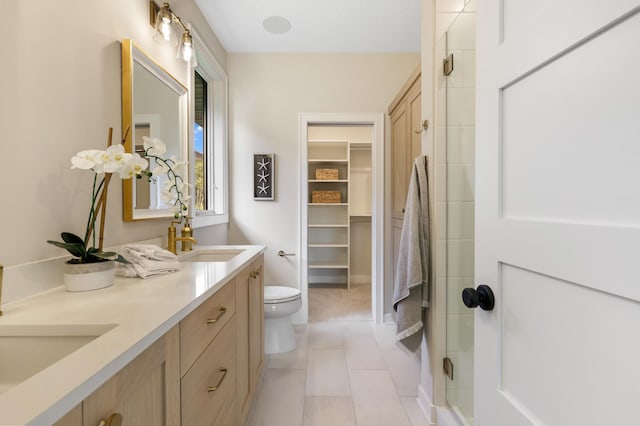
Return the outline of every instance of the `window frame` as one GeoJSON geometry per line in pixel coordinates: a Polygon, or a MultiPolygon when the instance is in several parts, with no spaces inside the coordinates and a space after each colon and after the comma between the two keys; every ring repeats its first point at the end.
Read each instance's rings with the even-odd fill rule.
{"type": "MultiPolygon", "coordinates": [[[[191,27],[198,65],[189,72],[190,101],[189,152],[190,164],[195,164],[194,127],[195,107],[194,73],[197,71],[207,83],[207,109],[205,118],[208,130],[204,143],[206,147],[205,152],[214,154],[214,161],[205,161],[206,186],[205,184],[206,197],[214,201],[214,210],[195,210],[195,196],[190,201],[190,210],[193,216],[192,227],[196,228],[220,224],[229,223],[228,146],[228,77],[226,72],[220,65],[197,32],[191,27]]],[[[195,167],[189,167],[190,181],[195,183],[195,167]]]]}

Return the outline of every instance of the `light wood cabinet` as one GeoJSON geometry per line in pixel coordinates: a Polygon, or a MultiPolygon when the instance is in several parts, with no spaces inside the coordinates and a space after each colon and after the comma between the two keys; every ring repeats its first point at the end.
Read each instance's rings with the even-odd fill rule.
{"type": "Polygon", "coordinates": [[[391,126],[391,147],[392,161],[391,168],[392,190],[392,218],[403,219],[409,181],[412,170],[413,160],[421,154],[421,136],[422,132],[421,113],[421,87],[420,68],[412,73],[412,74],[389,107],[389,111],[391,126]]]}
{"type": "Polygon", "coordinates": [[[70,411],[63,417],[53,424],[53,426],[82,426],[83,422],[82,421],[82,403],[80,403],[70,411]]]}
{"type": "Polygon", "coordinates": [[[422,124],[421,115],[421,77],[420,66],[409,77],[389,107],[389,111],[391,126],[391,191],[392,217],[391,221],[393,248],[393,280],[395,278],[399,249],[399,245],[405,209],[407,193],[413,166],[414,159],[422,153],[421,144],[422,124]]]}
{"type": "Polygon", "coordinates": [[[114,413],[121,413],[124,425],[180,425],[179,343],[179,333],[178,328],[174,327],[87,398],[83,401],[82,408],[83,425],[98,425],[102,419],[106,420],[114,413]]]}
{"type": "Polygon", "coordinates": [[[234,279],[228,283],[180,322],[180,351],[181,377],[185,375],[187,371],[210,343],[233,316],[236,310],[235,289],[234,279]]]}
{"type": "Polygon", "coordinates": [[[188,426],[211,425],[223,425],[220,417],[224,407],[236,400],[236,335],[235,318],[232,317],[209,344],[181,380],[182,402],[182,425],[188,426]]]}
{"type": "Polygon", "coordinates": [[[244,424],[251,407],[251,403],[255,395],[264,364],[264,316],[263,309],[264,305],[263,288],[263,260],[261,257],[236,277],[236,305],[237,339],[236,343],[238,372],[237,381],[237,396],[238,424],[244,424]]]}
{"type": "Polygon", "coordinates": [[[55,426],[95,426],[115,413],[123,415],[123,425],[176,425],[193,426],[204,425],[225,426],[244,425],[261,376],[264,363],[263,256],[261,255],[191,313],[77,406],[55,423],[55,426]]]}

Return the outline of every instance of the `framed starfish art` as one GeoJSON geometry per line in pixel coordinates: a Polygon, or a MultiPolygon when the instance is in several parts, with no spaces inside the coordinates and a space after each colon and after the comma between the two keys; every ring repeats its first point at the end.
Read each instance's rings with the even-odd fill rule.
{"type": "Polygon", "coordinates": [[[275,154],[254,154],[253,161],[254,185],[253,183],[254,200],[274,200],[275,198],[274,178],[275,166],[275,154]]]}

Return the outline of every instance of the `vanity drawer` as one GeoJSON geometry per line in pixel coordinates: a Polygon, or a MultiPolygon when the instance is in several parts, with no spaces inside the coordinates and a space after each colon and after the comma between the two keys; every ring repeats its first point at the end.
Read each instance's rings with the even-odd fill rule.
{"type": "Polygon", "coordinates": [[[235,281],[233,280],[224,285],[221,289],[180,322],[180,366],[181,376],[184,376],[189,368],[235,313],[235,281]]]}
{"type": "Polygon", "coordinates": [[[182,426],[221,424],[228,415],[224,409],[227,405],[233,405],[236,397],[236,385],[235,318],[231,318],[217,336],[208,346],[181,380],[182,426]]]}

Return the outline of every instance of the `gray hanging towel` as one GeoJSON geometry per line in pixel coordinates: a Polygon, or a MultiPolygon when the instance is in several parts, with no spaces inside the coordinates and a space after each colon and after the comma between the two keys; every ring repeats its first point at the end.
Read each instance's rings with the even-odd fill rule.
{"type": "MultiPolygon", "coordinates": [[[[429,261],[430,257],[429,242],[429,205],[428,182],[428,157],[420,156],[415,159],[409,185],[400,242],[397,266],[394,282],[393,306],[396,313],[396,337],[406,345],[405,340],[414,335],[412,342],[419,341],[423,327],[423,309],[429,306],[429,261]]],[[[415,347],[415,342],[410,345],[415,347]]]]}

